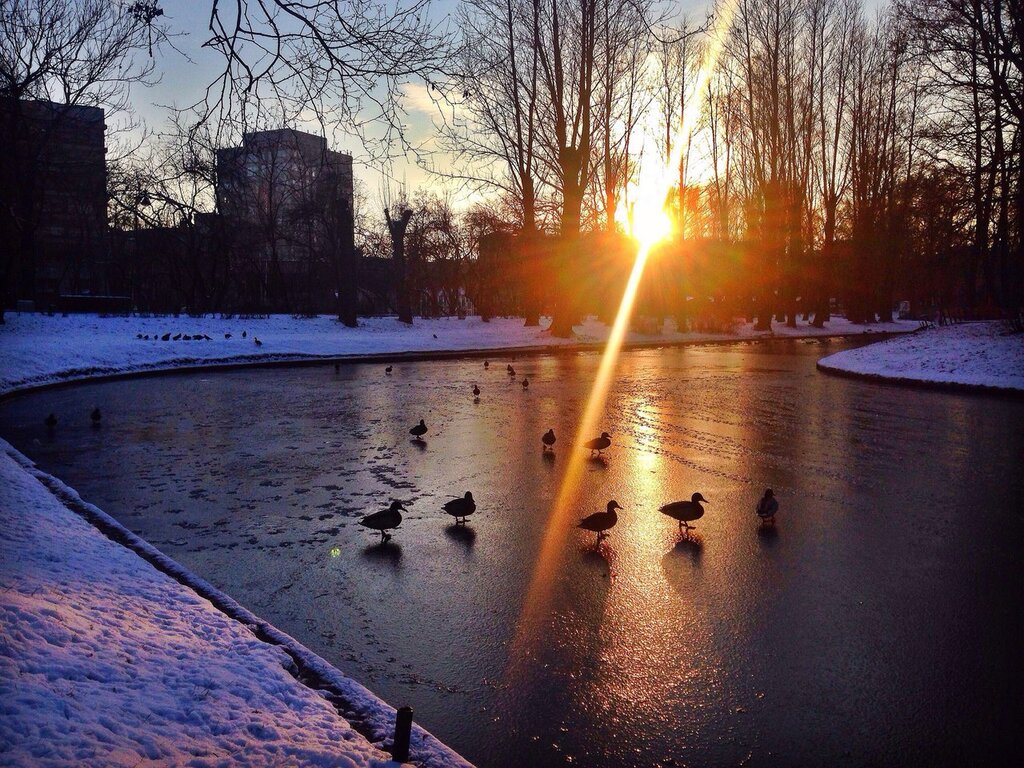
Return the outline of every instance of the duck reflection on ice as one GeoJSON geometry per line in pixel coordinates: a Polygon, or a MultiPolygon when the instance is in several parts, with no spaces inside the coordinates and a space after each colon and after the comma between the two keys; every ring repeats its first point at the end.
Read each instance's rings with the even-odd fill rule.
{"type": "Polygon", "coordinates": [[[402,550],[401,545],[391,541],[386,540],[366,547],[362,551],[362,556],[368,560],[382,563],[396,568],[400,565],[402,557],[402,550]]]}
{"type": "Polygon", "coordinates": [[[554,451],[549,451],[545,450],[542,454],[542,458],[544,462],[550,466],[554,466],[556,455],[554,451]]]}
{"type": "Polygon", "coordinates": [[[614,581],[616,574],[614,566],[617,559],[617,551],[608,543],[604,541],[598,544],[587,546],[581,549],[581,563],[585,566],[599,571],[602,578],[606,577],[614,581]]]}
{"type": "Polygon", "coordinates": [[[475,542],[476,536],[476,531],[463,523],[453,523],[445,527],[445,535],[450,539],[464,545],[467,550],[471,550],[475,542]]]}

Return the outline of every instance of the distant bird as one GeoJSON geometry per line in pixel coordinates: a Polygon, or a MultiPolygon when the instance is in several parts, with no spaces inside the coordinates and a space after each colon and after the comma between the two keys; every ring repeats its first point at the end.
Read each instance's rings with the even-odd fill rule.
{"type": "Polygon", "coordinates": [[[102,418],[101,412],[98,406],[91,411],[90,416],[91,421],[94,426],[99,426],[102,418]]]}
{"type": "Polygon", "coordinates": [[[385,371],[386,375],[390,375],[393,371],[393,367],[392,365],[388,365],[385,369],[385,371]]]}
{"type": "Polygon", "coordinates": [[[213,339],[209,336],[205,334],[203,334],[203,339],[209,341],[213,339]]]}
{"type": "Polygon", "coordinates": [[[143,338],[143,334],[139,333],[138,332],[136,337],[137,339],[141,339],[143,338]]]}
{"type": "Polygon", "coordinates": [[[423,419],[421,419],[418,424],[409,430],[410,435],[411,434],[418,440],[422,439],[422,436],[426,434],[427,428],[423,419]]]}
{"type": "Polygon", "coordinates": [[[401,511],[408,511],[400,501],[393,501],[387,509],[365,516],[360,520],[359,524],[370,529],[380,532],[382,544],[390,540],[392,536],[386,531],[397,529],[402,521],[401,511]]]}
{"type": "Polygon", "coordinates": [[[438,338],[436,334],[437,333],[433,334],[433,338],[436,339],[438,338]]]}
{"type": "Polygon", "coordinates": [[[176,341],[181,339],[182,335],[183,334],[179,333],[172,337],[173,338],[171,339],[176,341]]]}
{"type": "Polygon", "coordinates": [[[150,338],[149,334],[147,334],[144,336],[144,340],[149,340],[150,338]]]}
{"type": "Polygon", "coordinates": [[[192,340],[192,336],[190,335],[184,335],[182,338],[183,340],[188,341],[192,340]]]}
{"type": "Polygon", "coordinates": [[[765,490],[764,495],[757,505],[756,512],[763,522],[770,522],[773,526],[775,522],[775,515],[780,507],[777,500],[774,496],[774,491],[770,488],[765,490]]]}
{"type": "Polygon", "coordinates": [[[232,338],[232,334],[230,333],[225,333],[224,336],[225,339],[230,339],[232,338]]]}
{"type": "Polygon", "coordinates": [[[607,511],[595,513],[583,518],[577,527],[597,533],[597,542],[599,542],[608,535],[606,532],[616,525],[617,519],[616,509],[623,509],[616,501],[612,500],[607,503],[607,511]]]}
{"type": "Polygon", "coordinates": [[[51,412],[44,421],[45,426],[50,429],[54,429],[57,424],[57,420],[56,416],[51,412]]]}
{"type": "Polygon", "coordinates": [[[467,491],[463,497],[459,498],[455,498],[447,502],[443,505],[443,509],[450,515],[454,516],[456,524],[465,524],[468,517],[476,511],[476,505],[471,492],[467,491]]]}
{"type": "Polygon", "coordinates": [[[544,451],[548,450],[548,448],[552,448],[556,441],[556,438],[553,429],[549,429],[542,437],[542,442],[544,446],[544,451]]]}
{"type": "Polygon", "coordinates": [[[706,513],[700,503],[710,503],[698,492],[693,494],[690,501],[679,501],[666,504],[659,508],[662,513],[678,521],[680,530],[694,528],[688,523],[699,519],[706,513]]]}
{"type": "Polygon", "coordinates": [[[254,342],[257,347],[258,347],[262,346],[263,342],[257,337],[254,336],[254,342]]]}
{"type": "Polygon", "coordinates": [[[476,385],[475,384],[472,391],[475,397],[479,397],[480,395],[480,390],[478,386],[476,385]]]}
{"type": "Polygon", "coordinates": [[[485,369],[489,368],[489,361],[487,361],[485,359],[484,365],[484,367],[485,369]]]}
{"type": "Polygon", "coordinates": [[[525,390],[529,387],[529,379],[525,376],[522,382],[522,386],[525,390]]]}
{"type": "Polygon", "coordinates": [[[513,378],[517,375],[514,369],[511,365],[507,365],[507,370],[508,376],[513,378]]]}
{"type": "Polygon", "coordinates": [[[247,336],[247,331],[243,330],[242,334],[242,338],[246,338],[247,336]]]}
{"type": "Polygon", "coordinates": [[[602,451],[610,446],[611,442],[611,436],[606,432],[602,432],[600,437],[588,441],[583,445],[591,451],[591,456],[595,451],[600,455],[602,451]]]}
{"type": "Polygon", "coordinates": [[[170,338],[170,333],[168,332],[161,336],[161,340],[164,341],[168,341],[170,338]]]}

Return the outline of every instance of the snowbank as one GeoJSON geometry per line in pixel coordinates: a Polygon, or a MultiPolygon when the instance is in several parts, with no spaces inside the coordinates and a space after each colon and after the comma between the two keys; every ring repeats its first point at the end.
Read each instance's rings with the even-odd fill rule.
{"type": "MultiPolygon", "coordinates": [[[[52,477],[37,470],[7,443],[0,440],[0,609],[0,756],[3,765],[138,765],[144,763],[210,765],[384,766],[390,757],[353,728],[335,709],[339,693],[360,720],[360,730],[380,743],[389,737],[395,711],[289,637],[269,626],[146,544],[52,477]],[[296,682],[296,673],[314,679],[319,690],[296,682]],[[130,549],[106,537],[90,521],[106,529],[130,549]],[[191,582],[217,606],[189,587],[191,582]]],[[[468,764],[419,728],[413,735],[414,759],[423,766],[464,766],[468,764]]]]}
{"type": "MultiPolygon", "coordinates": [[[[553,338],[543,327],[524,327],[521,318],[499,318],[485,324],[478,317],[417,320],[411,328],[391,318],[362,319],[358,328],[348,329],[329,316],[299,319],[279,315],[257,320],[174,317],[147,318],[76,315],[66,317],[7,313],[7,324],[0,327],[0,396],[24,388],[96,376],[218,364],[238,364],[275,361],[457,351],[599,345],[607,339],[608,327],[592,318],[575,328],[575,339],[553,338]]],[[[837,317],[820,330],[802,322],[794,330],[775,323],[773,333],[755,332],[750,324],[740,324],[732,334],[677,333],[671,320],[660,334],[630,334],[626,344],[666,344],[732,340],[765,337],[831,336],[915,330],[918,323],[900,322],[862,326],[837,317]]]]}
{"type": "Polygon", "coordinates": [[[818,367],[828,372],[911,383],[978,387],[1024,391],[1024,335],[1006,335],[1000,322],[969,323],[932,329],[838,353],[819,360],[818,367]]]}

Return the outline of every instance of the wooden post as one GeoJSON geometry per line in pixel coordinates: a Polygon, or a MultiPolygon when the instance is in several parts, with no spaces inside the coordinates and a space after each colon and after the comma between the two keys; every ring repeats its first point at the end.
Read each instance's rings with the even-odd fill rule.
{"type": "Polygon", "coordinates": [[[396,761],[402,763],[407,761],[409,757],[413,711],[411,707],[403,706],[397,710],[396,717],[395,732],[392,750],[392,758],[396,761]]]}

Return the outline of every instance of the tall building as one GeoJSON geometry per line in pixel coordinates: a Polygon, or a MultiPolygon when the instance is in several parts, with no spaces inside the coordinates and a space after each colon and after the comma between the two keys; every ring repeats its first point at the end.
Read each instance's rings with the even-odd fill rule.
{"type": "Polygon", "coordinates": [[[97,108],[42,101],[19,101],[0,97],[0,132],[4,146],[0,163],[0,231],[13,266],[14,279],[7,286],[7,301],[31,299],[40,307],[56,304],[61,294],[106,293],[106,264],[107,205],[104,110],[97,108]]]}
{"type": "Polygon", "coordinates": [[[217,151],[217,210],[237,229],[240,258],[235,260],[241,290],[251,307],[272,311],[333,311],[337,303],[336,295],[344,266],[351,263],[354,236],[352,156],[329,149],[325,137],[291,129],[244,133],[242,145],[217,151]]]}

